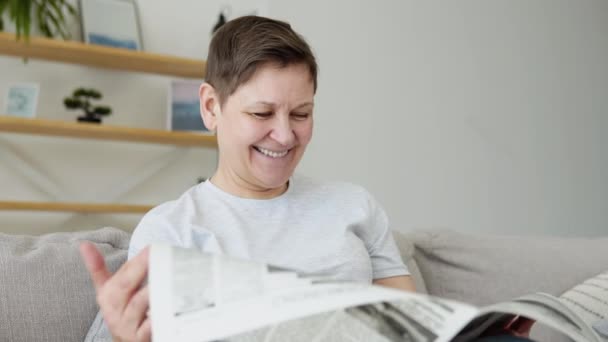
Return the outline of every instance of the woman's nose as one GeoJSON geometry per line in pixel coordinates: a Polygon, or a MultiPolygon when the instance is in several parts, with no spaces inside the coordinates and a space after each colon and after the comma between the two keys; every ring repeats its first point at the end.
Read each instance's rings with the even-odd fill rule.
{"type": "Polygon", "coordinates": [[[272,131],[271,132],[270,137],[281,145],[290,147],[294,142],[295,138],[295,134],[292,126],[288,116],[284,117],[281,115],[277,115],[273,121],[272,131]]]}

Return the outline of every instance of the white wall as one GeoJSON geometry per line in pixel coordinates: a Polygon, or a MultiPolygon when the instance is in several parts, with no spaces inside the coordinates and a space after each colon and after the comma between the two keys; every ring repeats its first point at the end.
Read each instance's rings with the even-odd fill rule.
{"type": "Polygon", "coordinates": [[[271,1],[270,13],[289,21],[314,45],[321,66],[320,87],[317,99],[316,137],[302,168],[306,173],[329,178],[341,178],[364,184],[384,203],[395,227],[401,229],[445,227],[466,231],[486,231],[510,233],[605,234],[608,230],[608,155],[606,151],[608,123],[608,2],[602,1],[381,1],[377,2],[271,1]]]}
{"type": "MultiPolygon", "coordinates": [[[[385,205],[395,228],[405,230],[418,228],[443,227],[466,231],[537,234],[582,235],[605,235],[608,221],[608,154],[603,147],[607,145],[608,73],[608,3],[604,1],[461,1],[457,2],[419,1],[269,1],[257,3],[272,16],[287,20],[306,37],[317,54],[321,70],[315,117],[315,137],[299,171],[316,177],[347,180],[365,185],[385,205]]],[[[59,98],[81,83],[100,87],[118,111],[107,123],[161,128],[164,124],[166,77],[104,71],[32,61],[24,66],[19,59],[0,57],[0,93],[7,82],[27,79],[42,83],[41,116],[70,119],[75,116],[62,110],[59,98]]],[[[134,159],[140,163],[169,149],[136,144],[110,144],[97,142],[76,144],[49,138],[9,137],[30,148],[55,177],[78,183],[77,190],[86,189],[95,169],[85,157],[90,149],[107,174],[95,186],[102,187],[124,172],[126,161],[134,159]],[[74,154],[84,159],[78,169],[67,164],[74,154]]],[[[192,57],[205,55],[209,32],[221,2],[179,1],[139,1],[146,50],[192,57]]],[[[212,170],[215,154],[197,150],[186,160],[123,198],[130,201],[156,202],[175,197],[193,182],[195,176],[212,170]]],[[[60,225],[68,216],[14,213],[0,213],[1,227],[44,226],[49,220],[60,225]]],[[[8,174],[7,162],[0,154],[0,192],[30,199],[37,194],[8,174]]],[[[138,219],[104,215],[96,220],[129,228],[138,219]]],[[[94,222],[88,219],[70,222],[72,229],[94,222]]]]}

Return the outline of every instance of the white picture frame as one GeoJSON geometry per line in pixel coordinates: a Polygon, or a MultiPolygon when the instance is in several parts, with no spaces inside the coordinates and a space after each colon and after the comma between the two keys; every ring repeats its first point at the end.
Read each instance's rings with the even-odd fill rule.
{"type": "Polygon", "coordinates": [[[138,13],[136,4],[134,0],[79,0],[83,41],[89,44],[94,44],[134,50],[143,50],[143,46],[139,24],[138,13]]]}
{"type": "Polygon", "coordinates": [[[24,118],[34,118],[36,115],[40,84],[32,83],[16,83],[8,86],[5,98],[4,114],[24,118]]]}
{"type": "Polygon", "coordinates": [[[204,125],[200,112],[199,88],[203,81],[201,80],[184,80],[174,79],[169,82],[168,90],[167,127],[168,131],[183,131],[198,132],[202,134],[213,134],[204,125]]]}

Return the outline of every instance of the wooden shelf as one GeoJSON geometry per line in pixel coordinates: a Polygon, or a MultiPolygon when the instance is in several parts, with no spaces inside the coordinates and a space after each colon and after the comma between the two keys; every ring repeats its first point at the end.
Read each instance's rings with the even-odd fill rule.
{"type": "Polygon", "coordinates": [[[0,54],[18,57],[38,59],[97,67],[176,76],[202,79],[204,76],[206,63],[202,60],[198,60],[155,54],[139,51],[101,46],[74,41],[65,41],[31,36],[29,42],[17,41],[14,34],[0,32],[0,54]]]}
{"type": "Polygon", "coordinates": [[[108,204],[66,203],[52,202],[26,202],[4,201],[0,201],[0,210],[13,211],[36,211],[59,212],[95,213],[129,213],[138,214],[145,213],[152,209],[154,206],[138,205],[108,204]]]}
{"type": "Polygon", "coordinates": [[[0,131],[29,134],[70,137],[75,138],[94,139],[152,143],[196,147],[217,147],[217,142],[215,136],[196,133],[194,132],[175,132],[159,130],[135,128],[93,124],[40,119],[32,119],[13,117],[0,115],[0,131]]]}

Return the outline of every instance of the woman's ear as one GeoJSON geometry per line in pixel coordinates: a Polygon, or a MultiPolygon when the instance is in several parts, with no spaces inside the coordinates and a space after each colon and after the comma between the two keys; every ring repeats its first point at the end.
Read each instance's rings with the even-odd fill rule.
{"type": "Polygon", "coordinates": [[[220,101],[217,93],[213,87],[209,83],[205,82],[201,84],[199,89],[200,109],[201,116],[206,128],[210,131],[215,132],[217,128],[217,116],[222,114],[218,112],[222,109],[220,109],[220,101]]]}

